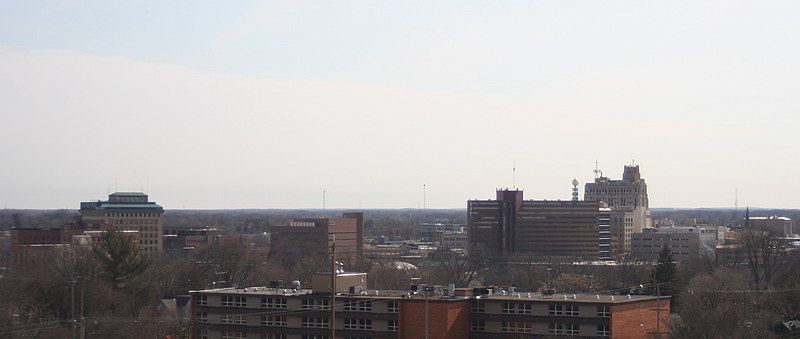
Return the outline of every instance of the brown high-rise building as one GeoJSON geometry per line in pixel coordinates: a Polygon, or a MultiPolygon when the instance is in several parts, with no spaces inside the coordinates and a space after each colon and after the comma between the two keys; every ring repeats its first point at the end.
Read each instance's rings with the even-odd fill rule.
{"type": "Polygon", "coordinates": [[[330,245],[335,235],[335,242],[337,258],[359,259],[363,253],[364,230],[363,221],[363,212],[348,212],[343,214],[343,218],[299,218],[293,219],[288,226],[273,226],[271,232],[271,255],[281,257],[293,257],[307,255],[326,255],[330,253],[330,245]]]}
{"type": "Polygon", "coordinates": [[[523,200],[522,190],[498,190],[496,200],[468,200],[468,225],[470,246],[481,246],[492,255],[506,256],[512,254],[519,254],[541,256],[565,256],[592,259],[608,259],[610,255],[609,248],[609,211],[602,203],[595,201],[547,201],[523,200]]]}

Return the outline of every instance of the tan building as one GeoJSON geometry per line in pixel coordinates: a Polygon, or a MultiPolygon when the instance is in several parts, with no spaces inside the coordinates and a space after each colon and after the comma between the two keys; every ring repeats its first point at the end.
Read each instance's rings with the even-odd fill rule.
{"type": "Polygon", "coordinates": [[[82,219],[86,224],[88,229],[100,229],[105,225],[112,225],[121,230],[138,231],[139,237],[139,246],[141,253],[148,255],[163,252],[163,244],[162,240],[163,230],[163,208],[155,203],[148,200],[148,195],[140,192],[117,192],[110,195],[108,201],[102,201],[82,202],[80,211],[82,219]]]}
{"type": "Polygon", "coordinates": [[[612,244],[615,248],[617,256],[627,254],[631,249],[630,234],[635,233],[641,233],[644,229],[652,226],[646,182],[641,176],[639,165],[635,166],[625,166],[622,180],[614,180],[601,175],[592,183],[585,183],[584,199],[588,201],[604,201],[612,211],[612,217],[611,228],[613,236],[612,244]]]}
{"type": "MultiPolygon", "coordinates": [[[[749,217],[749,222],[750,226],[757,229],[761,228],[769,230],[778,236],[785,236],[793,234],[793,223],[790,218],[773,216],[769,216],[767,217],[749,217]]],[[[743,218],[742,223],[744,224],[746,220],[743,218]]]]}
{"type": "Polygon", "coordinates": [[[273,226],[270,233],[271,241],[270,255],[278,257],[294,257],[306,255],[329,255],[331,243],[335,236],[336,253],[338,258],[352,260],[363,256],[364,236],[363,213],[357,212],[345,212],[341,218],[297,218],[292,220],[288,226],[273,226]]]}

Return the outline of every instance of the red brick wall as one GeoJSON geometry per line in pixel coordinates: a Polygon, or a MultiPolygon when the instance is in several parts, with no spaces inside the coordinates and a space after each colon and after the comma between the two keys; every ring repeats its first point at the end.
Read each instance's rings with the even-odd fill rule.
{"type": "MultiPolygon", "coordinates": [[[[656,332],[657,307],[656,306],[657,302],[655,300],[641,302],[621,304],[616,304],[611,306],[611,330],[612,338],[649,338],[654,336],[656,332]]],[[[663,337],[667,337],[668,333],[668,321],[670,306],[668,299],[662,299],[659,303],[661,311],[660,314],[660,330],[663,337]]]]}
{"type": "MultiPolygon", "coordinates": [[[[430,338],[445,339],[455,339],[468,338],[470,330],[470,322],[469,318],[471,310],[469,300],[452,301],[430,300],[428,308],[430,338]]],[[[398,323],[399,327],[398,338],[413,339],[425,338],[425,303],[424,299],[416,299],[414,300],[404,300],[399,303],[398,323]]]]}

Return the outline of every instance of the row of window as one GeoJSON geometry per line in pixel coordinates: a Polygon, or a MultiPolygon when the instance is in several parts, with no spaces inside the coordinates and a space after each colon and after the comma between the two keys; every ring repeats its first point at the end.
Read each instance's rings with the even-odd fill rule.
{"type": "MultiPolygon", "coordinates": [[[[367,319],[345,318],[344,323],[344,328],[349,329],[372,330],[372,319],[367,319]]],[[[264,315],[260,317],[262,326],[287,326],[287,316],[278,315],[264,315]]],[[[302,317],[302,327],[321,328],[326,328],[330,325],[328,318],[320,317],[302,317]]],[[[247,325],[247,315],[243,315],[221,314],[221,324],[247,325]]],[[[199,323],[208,323],[208,314],[205,312],[200,312],[196,314],[199,323]]],[[[390,319],[387,323],[387,329],[390,331],[398,331],[398,326],[397,321],[390,319]]]]}
{"type": "Polygon", "coordinates": [[[120,213],[116,212],[114,213],[106,213],[106,217],[116,217],[114,218],[122,217],[126,217],[124,218],[130,217],[151,218],[160,217],[160,213],[120,213]]]}
{"type": "MultiPolygon", "coordinates": [[[[271,297],[261,297],[261,308],[267,308],[286,309],[288,306],[286,297],[271,297]]],[[[325,310],[330,309],[330,299],[318,299],[306,298],[302,300],[302,309],[314,309],[325,310]]],[[[366,301],[346,301],[344,304],[344,311],[372,312],[372,301],[366,301]]],[[[221,298],[221,306],[226,307],[246,307],[247,303],[247,296],[241,296],[223,295],[221,298]]],[[[197,306],[208,306],[208,301],[207,295],[196,295],[195,298],[197,306]]],[[[399,308],[397,301],[389,301],[387,304],[387,313],[397,313],[399,308]]]]}
{"type": "Polygon", "coordinates": [[[357,301],[347,300],[344,305],[344,310],[347,311],[368,312],[372,312],[372,301],[357,301]]]}
{"type": "MultiPolygon", "coordinates": [[[[580,314],[580,305],[574,304],[555,303],[548,305],[548,315],[577,316],[580,314]]],[[[505,314],[532,314],[532,302],[504,302],[501,308],[501,312],[505,314]]],[[[597,305],[597,317],[610,317],[610,305],[597,305]]],[[[485,313],[485,301],[477,301],[472,303],[472,311],[478,313],[485,313]]]]}
{"type": "MultiPolygon", "coordinates": [[[[501,331],[505,333],[533,333],[533,322],[515,321],[504,321],[501,327],[501,331]]],[[[580,334],[580,328],[579,324],[571,323],[567,324],[555,323],[550,323],[548,329],[548,334],[555,334],[576,335],[580,334]]],[[[471,324],[471,331],[485,331],[486,325],[484,320],[473,320],[471,324]]],[[[609,325],[597,325],[596,336],[606,337],[610,335],[610,329],[609,325]]]]}
{"type": "Polygon", "coordinates": [[[110,221],[110,222],[115,224],[118,225],[145,225],[143,224],[152,225],[157,225],[159,220],[155,219],[115,219],[110,221]]]}

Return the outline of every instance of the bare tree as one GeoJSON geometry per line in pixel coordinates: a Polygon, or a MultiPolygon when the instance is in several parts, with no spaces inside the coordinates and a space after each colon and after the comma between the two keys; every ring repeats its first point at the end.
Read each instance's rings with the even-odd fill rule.
{"type": "Polygon", "coordinates": [[[243,239],[226,239],[226,241],[218,241],[210,245],[203,247],[198,250],[197,258],[202,261],[212,265],[215,270],[215,276],[220,280],[225,281],[235,286],[241,286],[250,279],[256,268],[264,263],[266,258],[260,254],[243,239]]]}
{"type": "Polygon", "coordinates": [[[769,286],[771,281],[777,272],[780,264],[786,260],[786,246],[777,234],[768,229],[760,227],[755,227],[747,225],[741,232],[742,247],[741,248],[750,270],[753,285],[759,288],[765,288],[769,286]]]}

